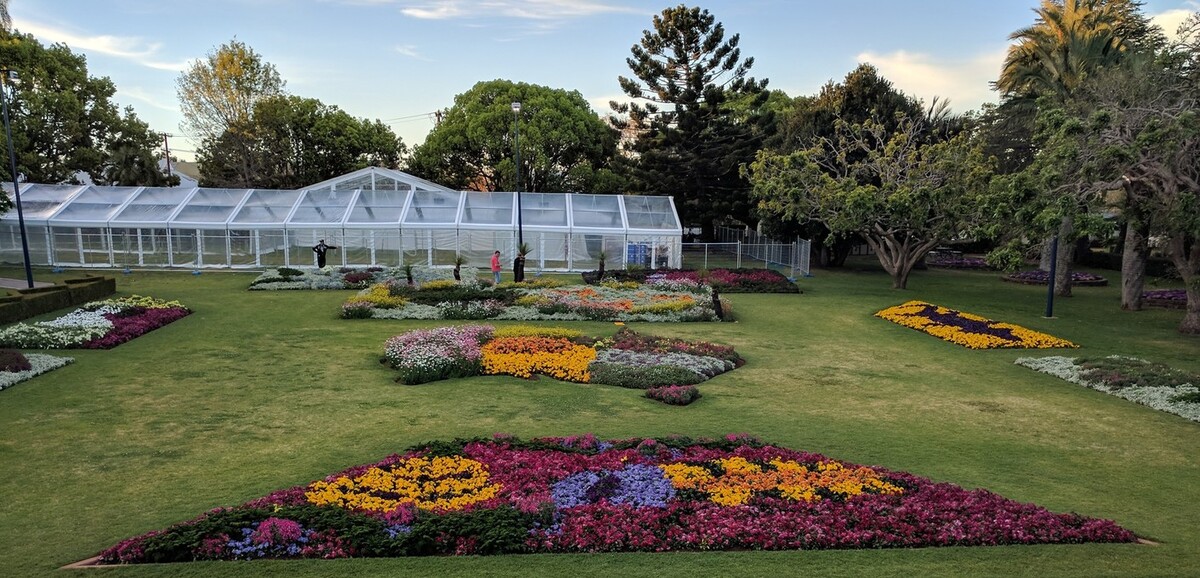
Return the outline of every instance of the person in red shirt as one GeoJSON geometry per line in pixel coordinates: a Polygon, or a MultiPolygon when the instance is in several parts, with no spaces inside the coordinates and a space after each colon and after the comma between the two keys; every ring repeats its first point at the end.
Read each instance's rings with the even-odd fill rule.
{"type": "Polygon", "coordinates": [[[501,270],[502,270],[500,258],[500,251],[496,249],[491,258],[491,267],[494,277],[494,283],[498,285],[501,281],[501,270]]]}

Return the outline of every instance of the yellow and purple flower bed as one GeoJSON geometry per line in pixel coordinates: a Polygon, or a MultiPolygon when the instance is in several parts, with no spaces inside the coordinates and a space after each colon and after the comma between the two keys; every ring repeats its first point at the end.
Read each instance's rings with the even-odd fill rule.
{"type": "Polygon", "coordinates": [[[1014,348],[1074,348],[1079,346],[1072,342],[1014,324],[993,321],[983,317],[919,301],[910,301],[903,304],[879,311],[874,315],[903,326],[919,330],[944,340],[973,349],[1014,348]]]}
{"type": "Polygon", "coordinates": [[[100,553],[100,564],[150,563],[273,558],[320,558],[644,551],[844,549],[1136,541],[1135,535],[1112,521],[1051,512],[1032,504],[1019,503],[981,489],[972,490],[878,467],[867,467],[763,443],[749,436],[731,435],[719,440],[676,437],[601,441],[592,435],[524,440],[504,436],[426,443],[372,464],[360,465],[302,486],[281,490],[236,507],[215,509],[187,522],[128,539],[100,553]]]}
{"type": "MultiPolygon", "coordinates": [[[[390,338],[384,345],[384,362],[399,373],[396,381],[410,385],[478,375],[509,375],[529,379],[539,374],[570,382],[604,384],[644,390],[673,386],[690,386],[741,366],[745,361],[731,347],[712,343],[642,335],[625,327],[609,338],[586,337],[580,331],[563,328],[521,325],[498,328],[487,325],[463,325],[411,331],[390,338]]],[[[651,393],[648,397],[676,405],[685,405],[700,396],[694,390],[677,392],[664,396],[651,393]]]]}

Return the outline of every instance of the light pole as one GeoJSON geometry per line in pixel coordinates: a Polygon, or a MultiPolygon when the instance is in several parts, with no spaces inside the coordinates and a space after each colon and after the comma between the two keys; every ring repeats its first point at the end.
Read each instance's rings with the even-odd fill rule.
{"type": "Polygon", "coordinates": [[[521,102],[513,102],[511,106],[514,114],[514,152],[515,158],[516,180],[517,219],[518,229],[518,252],[523,245],[523,222],[522,218],[521,185],[521,172],[519,142],[519,115],[521,108],[521,102]]]}
{"type": "Polygon", "coordinates": [[[25,272],[28,288],[34,288],[34,283],[30,260],[30,256],[20,195],[15,155],[15,147],[11,134],[8,101],[8,87],[9,81],[16,81],[19,74],[13,70],[0,70],[0,98],[3,102],[3,119],[7,141],[11,173],[14,189],[14,203],[17,208],[19,228],[21,238],[25,272]]]}

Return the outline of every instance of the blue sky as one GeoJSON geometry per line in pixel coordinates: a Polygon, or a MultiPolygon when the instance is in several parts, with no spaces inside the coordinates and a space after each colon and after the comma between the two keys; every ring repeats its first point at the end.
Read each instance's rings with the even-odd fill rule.
{"type": "MultiPolygon", "coordinates": [[[[631,74],[625,61],[656,13],[677,3],[628,0],[163,0],[9,0],[15,27],[48,43],[61,42],[86,55],[91,75],[111,77],[117,87],[116,102],[133,108],[154,130],[170,133],[172,150],[187,160],[196,146],[181,130],[175,82],[186,65],[236,37],[277,67],[290,93],[336,105],[354,116],[385,121],[410,145],[421,143],[433,125],[432,111],[452,105],[454,97],[482,80],[505,79],[579,91],[600,112],[608,112],[607,101],[622,97],[616,77],[631,74]]],[[[965,111],[996,99],[987,84],[997,76],[1010,33],[1033,22],[1037,0],[713,0],[700,4],[724,24],[727,35],[740,34],[742,54],[756,59],[751,74],[792,95],[815,94],[826,81],[839,80],[861,62],[871,62],[900,89],[921,99],[948,98],[954,110],[965,111]]],[[[1145,0],[1144,11],[1170,30],[1200,4],[1194,0],[1145,0]]]]}

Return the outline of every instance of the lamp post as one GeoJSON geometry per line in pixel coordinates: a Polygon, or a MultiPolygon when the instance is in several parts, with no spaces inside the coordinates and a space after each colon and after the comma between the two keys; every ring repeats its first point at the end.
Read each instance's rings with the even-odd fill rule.
{"type": "Polygon", "coordinates": [[[521,195],[521,172],[519,142],[519,115],[521,108],[521,102],[513,102],[511,106],[514,114],[514,149],[516,176],[516,190],[517,212],[518,236],[518,250],[524,245],[523,238],[523,221],[521,195]]]}
{"type": "Polygon", "coordinates": [[[34,283],[30,260],[30,256],[20,195],[14,145],[11,134],[8,100],[8,89],[9,81],[15,81],[19,77],[16,70],[0,70],[0,98],[3,102],[3,120],[7,141],[11,173],[14,189],[14,203],[17,208],[19,229],[21,238],[25,272],[28,288],[34,288],[34,283]]]}

